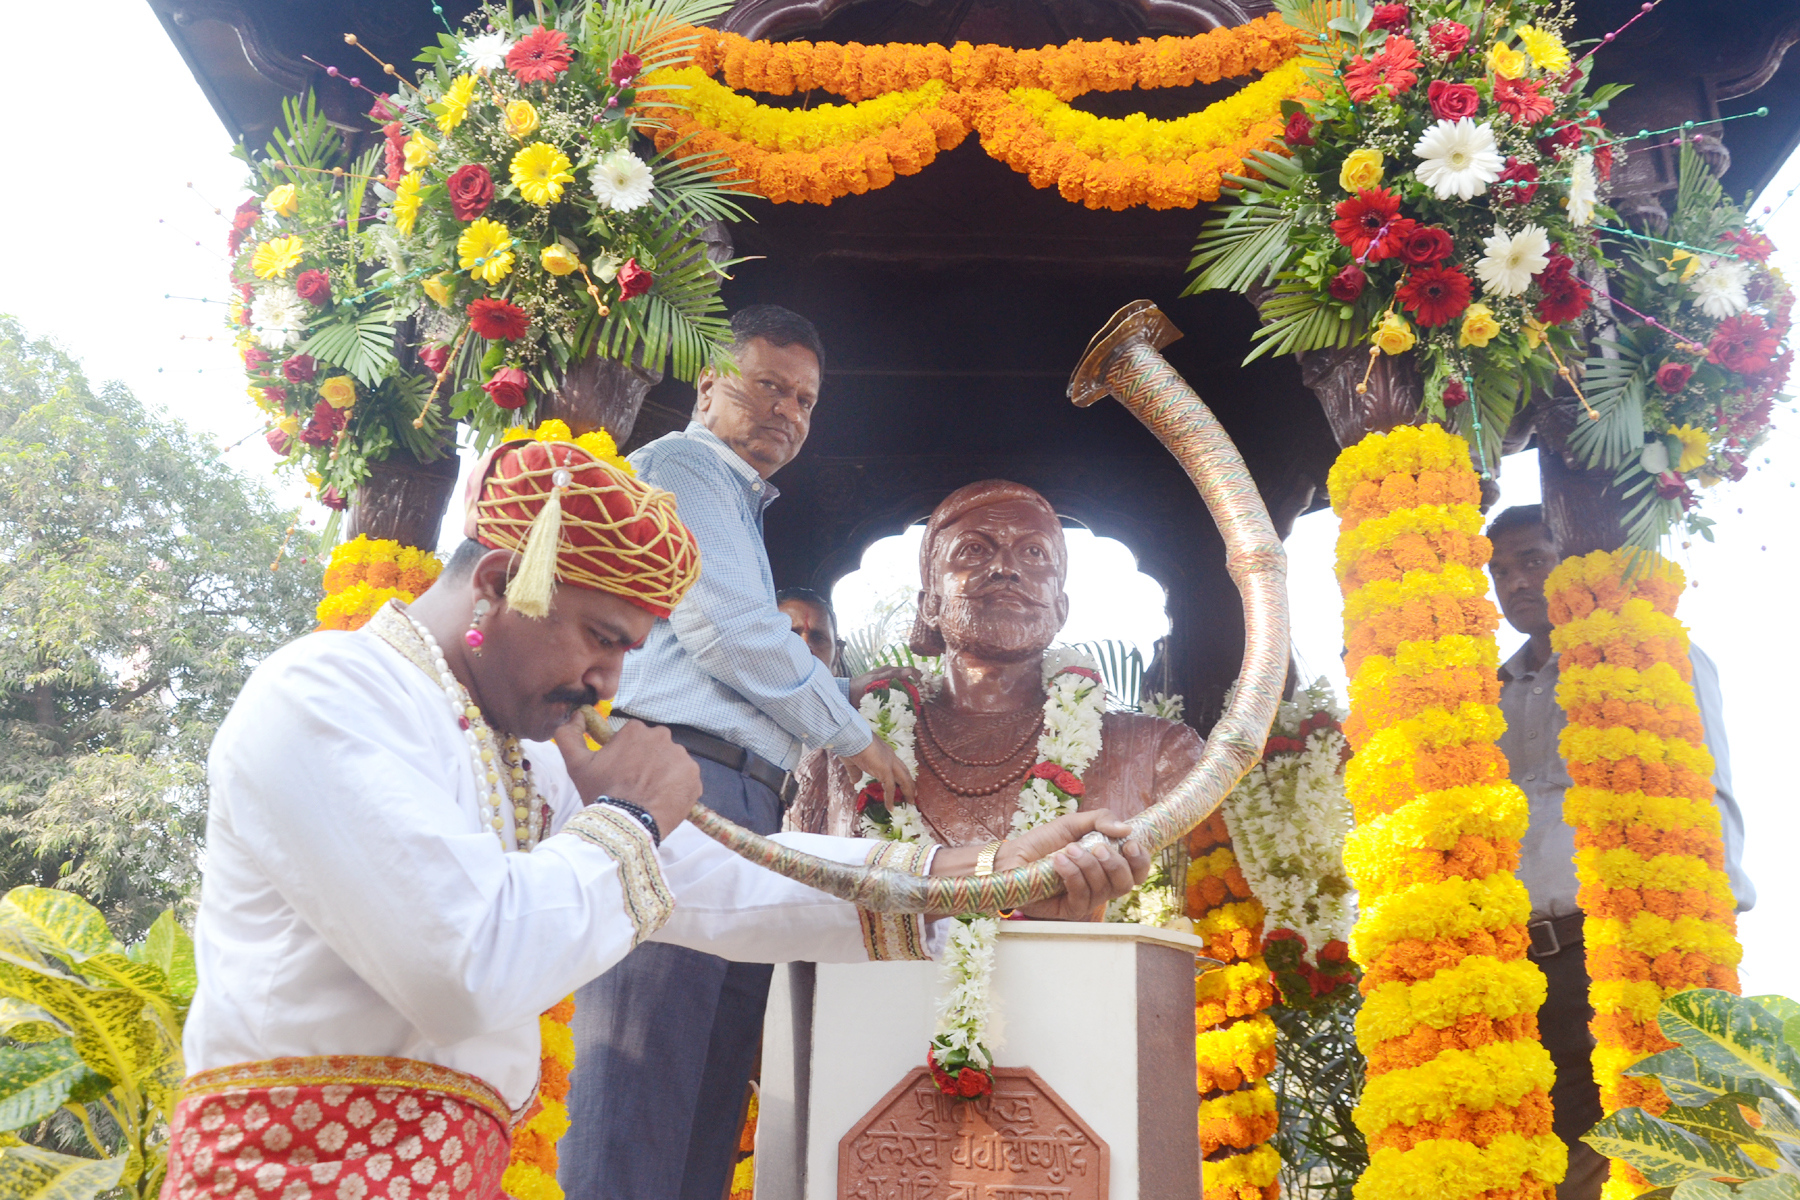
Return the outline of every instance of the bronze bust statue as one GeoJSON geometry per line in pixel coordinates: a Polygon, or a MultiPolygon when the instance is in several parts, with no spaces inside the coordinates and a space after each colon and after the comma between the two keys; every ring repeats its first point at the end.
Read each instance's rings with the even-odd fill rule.
{"type": "MultiPolygon", "coordinates": [[[[921,587],[910,645],[915,654],[944,655],[945,677],[926,697],[916,726],[917,802],[932,836],[945,845],[977,844],[1008,836],[1023,780],[1035,762],[1046,702],[1041,677],[1043,657],[1067,619],[1067,549],[1059,518],[1044,497],[1019,483],[993,480],[967,485],[948,496],[931,515],[921,550],[921,587]]],[[[1197,763],[1204,745],[1192,727],[1135,713],[1108,712],[1102,722],[1102,749],[1084,775],[1083,809],[1106,807],[1125,820],[1153,804],[1197,763]]],[[[822,832],[855,834],[855,796],[841,776],[816,757],[805,763],[791,827],[822,832]]]]}

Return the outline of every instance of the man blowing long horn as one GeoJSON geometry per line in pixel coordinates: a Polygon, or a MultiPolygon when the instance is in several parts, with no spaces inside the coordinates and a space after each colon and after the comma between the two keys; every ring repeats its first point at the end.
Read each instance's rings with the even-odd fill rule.
{"type": "MultiPolygon", "coordinates": [[[[409,608],[391,603],[356,633],[313,633],[275,654],[250,679],[212,745],[207,859],[196,931],[200,984],[184,1036],[189,1069],[173,1123],[165,1199],[252,1196],[279,1200],[488,1200],[499,1195],[513,1121],[532,1107],[540,1052],[538,1014],[651,938],[745,961],[848,961],[916,955],[939,944],[935,919],[869,913],[751,865],[682,822],[701,790],[697,767],[664,731],[629,723],[598,753],[586,750],[576,709],[612,697],[624,656],[677,604],[700,570],[695,544],[669,497],[571,442],[526,440],[502,445],[472,480],[465,540],[432,590],[409,608]]],[[[1036,915],[1080,914],[1143,881],[1149,858],[1139,850],[1088,853],[1071,844],[1090,829],[1125,836],[1108,813],[1083,813],[1008,842],[996,865],[1004,869],[1053,852],[1067,892],[1036,915]]],[[[827,859],[862,864],[883,848],[872,842],[792,834],[782,840],[827,859]]],[[[976,849],[897,856],[919,873],[969,873],[976,849]]]]}

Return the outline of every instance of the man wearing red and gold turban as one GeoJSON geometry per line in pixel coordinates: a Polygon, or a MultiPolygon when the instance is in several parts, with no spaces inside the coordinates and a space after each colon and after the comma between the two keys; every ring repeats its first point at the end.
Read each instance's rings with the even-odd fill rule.
{"type": "MultiPolygon", "coordinates": [[[[172,1126],[165,1200],[220,1196],[498,1200],[514,1124],[529,1117],[539,1081],[539,1014],[650,939],[746,960],[860,961],[894,946],[917,957],[938,943],[937,921],[871,914],[753,866],[682,822],[701,789],[697,767],[664,731],[629,722],[598,752],[587,748],[576,710],[611,699],[626,654],[677,604],[702,567],[670,494],[643,484],[613,454],[565,437],[508,441],[475,473],[465,541],[435,585],[409,607],[391,603],[356,632],[316,632],[273,655],[247,682],[211,747],[207,860],[195,935],[199,983],[183,1041],[188,1070],[172,1126]]],[[[1076,908],[1124,893],[1147,872],[1147,856],[1092,855],[1072,849],[1056,860],[1076,908]]],[[[1095,826],[1118,837],[1126,828],[1086,817],[1011,842],[1002,868],[1057,850],[1095,826]]],[[[875,846],[848,839],[785,835],[783,840],[834,861],[865,863],[875,846]]],[[[976,854],[947,850],[900,865],[936,873],[973,871],[976,854]]]]}

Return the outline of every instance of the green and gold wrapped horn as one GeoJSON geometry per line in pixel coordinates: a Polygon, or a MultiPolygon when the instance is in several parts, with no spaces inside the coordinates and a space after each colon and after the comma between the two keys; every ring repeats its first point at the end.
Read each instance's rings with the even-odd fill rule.
{"type": "MultiPolygon", "coordinates": [[[[1080,408],[1113,394],[1170,450],[1190,477],[1224,536],[1228,569],[1244,601],[1246,645],[1239,681],[1230,705],[1213,728],[1199,764],[1166,797],[1128,822],[1136,839],[1159,851],[1203,822],[1259,758],[1280,701],[1288,666],[1289,636],[1285,553],[1255,484],[1239,453],[1211,411],[1159,353],[1181,335],[1151,301],[1137,301],[1116,313],[1092,341],[1070,381],[1068,396],[1080,408]]],[[[953,913],[997,912],[1045,899],[1062,891],[1062,881],[1048,860],[990,876],[919,876],[822,860],[755,835],[697,803],[688,817],[698,828],[759,865],[873,911],[953,913]]],[[[1082,839],[1082,845],[1119,844],[1094,831],[1082,839]]]]}

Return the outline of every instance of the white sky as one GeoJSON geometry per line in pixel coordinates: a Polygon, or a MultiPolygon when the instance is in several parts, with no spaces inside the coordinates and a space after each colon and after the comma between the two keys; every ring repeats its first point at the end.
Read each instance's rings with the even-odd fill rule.
{"type": "MultiPolygon", "coordinates": [[[[223,327],[224,307],[165,298],[165,294],[226,300],[225,218],[243,194],[244,168],[228,152],[227,136],[147,5],[135,0],[112,0],[81,26],[86,72],[73,87],[55,60],[25,55],[0,76],[0,110],[23,115],[7,122],[7,157],[22,168],[17,185],[0,191],[0,216],[10,234],[0,284],[0,311],[19,317],[33,335],[52,337],[83,361],[93,382],[121,379],[142,399],[226,445],[252,435],[226,458],[295,501],[304,488],[272,478],[272,462],[223,327]]],[[[1743,918],[1746,989],[1800,995],[1800,967],[1790,932],[1800,920],[1800,876],[1786,860],[1800,842],[1795,767],[1785,762],[1787,702],[1800,683],[1800,639],[1782,621],[1793,617],[1800,496],[1790,481],[1800,438],[1784,427],[1763,451],[1776,465],[1708,495],[1705,512],[1721,521],[1718,546],[1696,545],[1685,562],[1699,587],[1689,592],[1681,613],[1723,673],[1735,781],[1750,829],[1746,865],[1760,891],[1758,908],[1743,918]]],[[[1070,640],[1122,637],[1145,650],[1166,629],[1160,587],[1136,573],[1127,549],[1073,530],[1070,640]]],[[[1339,607],[1331,571],[1332,517],[1317,513],[1301,522],[1289,544],[1297,648],[1308,669],[1333,675],[1341,691],[1339,607]]],[[[871,547],[860,572],[840,582],[837,596],[849,626],[862,607],[900,582],[916,585],[916,532],[871,547]]],[[[15,6],[8,29],[19,45],[50,45],[68,36],[66,11],[41,6],[15,6]]],[[[1800,202],[1777,214],[1769,229],[1791,278],[1800,278],[1800,202]]],[[[1536,465],[1526,456],[1507,460],[1503,505],[1537,499],[1536,465]]],[[[1800,183],[1800,161],[1790,161],[1768,191],[1776,198],[1800,183]]],[[[1503,651],[1521,639],[1503,626],[1503,651]]]]}

